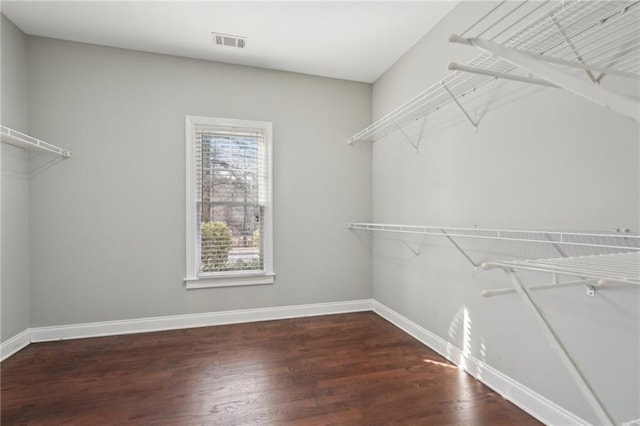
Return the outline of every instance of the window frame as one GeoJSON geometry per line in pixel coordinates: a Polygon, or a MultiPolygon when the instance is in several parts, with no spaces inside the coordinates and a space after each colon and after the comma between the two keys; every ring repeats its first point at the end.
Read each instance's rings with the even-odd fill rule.
{"type": "Polygon", "coordinates": [[[273,266],[273,184],[272,161],[272,122],[213,117],[185,115],[186,145],[186,274],[184,282],[187,289],[272,284],[275,280],[275,274],[273,266]],[[196,127],[208,127],[254,129],[263,132],[263,139],[267,180],[266,184],[267,192],[265,199],[263,218],[264,233],[261,237],[263,245],[263,271],[231,271],[208,273],[200,273],[198,254],[198,246],[200,242],[198,236],[198,230],[199,226],[196,205],[196,127]]]}

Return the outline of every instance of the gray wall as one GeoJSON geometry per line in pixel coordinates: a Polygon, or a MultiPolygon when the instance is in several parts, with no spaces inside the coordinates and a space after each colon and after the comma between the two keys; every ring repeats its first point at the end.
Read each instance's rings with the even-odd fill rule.
{"type": "Polygon", "coordinates": [[[28,46],[29,114],[30,130],[72,151],[72,158],[41,169],[30,181],[31,265],[31,325],[36,327],[97,321],[371,298],[371,260],[345,226],[353,218],[368,219],[371,213],[370,149],[350,149],[345,140],[371,120],[371,85],[60,41],[31,36],[28,46]],[[274,126],[274,236],[276,281],[274,285],[196,290],[185,290],[182,280],[185,273],[185,114],[271,121],[274,126]]]}
{"type": "MultiPolygon", "coordinates": [[[[477,134],[454,104],[429,116],[418,153],[397,133],[373,143],[373,220],[377,222],[462,227],[586,230],[610,231],[626,227],[639,231],[639,125],[563,91],[497,81],[488,90],[462,100],[474,118],[482,117],[477,134]]],[[[598,423],[518,295],[483,299],[481,289],[512,287],[507,277],[499,271],[476,271],[445,238],[414,238],[375,234],[373,240],[373,297],[480,360],[587,420],[598,423]],[[422,247],[417,257],[402,243],[407,240],[414,249],[422,247]]],[[[640,365],[640,300],[637,287],[600,290],[595,298],[586,297],[584,287],[536,293],[537,302],[600,397],[619,423],[640,417],[640,365]]],[[[453,60],[463,63],[480,53],[469,47],[447,43],[448,34],[461,32],[493,5],[473,1],[461,4],[373,85],[373,118],[383,115],[448,74],[446,64],[453,60]]],[[[476,261],[505,258],[559,256],[546,246],[459,241],[476,261]]],[[[606,76],[602,85],[638,95],[638,84],[625,85],[606,76]]],[[[549,276],[520,274],[527,284],[549,281],[549,276]]],[[[418,136],[421,120],[405,129],[410,135],[418,136]]]]}
{"type": "MultiPolygon", "coordinates": [[[[1,233],[0,322],[0,341],[3,341],[29,328],[29,271],[28,174],[28,154],[22,149],[2,143],[0,148],[1,164],[1,233]]],[[[2,101],[0,115],[2,124],[21,131],[27,131],[27,38],[16,26],[1,14],[1,84],[0,88],[2,101]]]]}

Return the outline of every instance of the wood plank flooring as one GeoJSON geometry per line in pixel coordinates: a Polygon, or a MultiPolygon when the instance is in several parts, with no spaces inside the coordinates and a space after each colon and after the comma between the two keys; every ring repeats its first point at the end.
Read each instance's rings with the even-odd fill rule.
{"type": "Polygon", "coordinates": [[[537,421],[374,313],[356,313],[129,335],[33,344],[1,363],[0,421],[2,425],[305,425],[540,425],[537,421]]]}

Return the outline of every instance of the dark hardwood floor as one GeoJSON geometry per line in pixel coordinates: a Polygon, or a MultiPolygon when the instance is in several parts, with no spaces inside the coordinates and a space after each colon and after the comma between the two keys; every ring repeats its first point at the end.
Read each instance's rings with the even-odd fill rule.
{"type": "Polygon", "coordinates": [[[1,425],[118,425],[133,424],[156,425],[455,425],[539,425],[537,421],[421,344],[374,313],[356,313],[150,333],[33,344],[1,363],[1,425]]]}

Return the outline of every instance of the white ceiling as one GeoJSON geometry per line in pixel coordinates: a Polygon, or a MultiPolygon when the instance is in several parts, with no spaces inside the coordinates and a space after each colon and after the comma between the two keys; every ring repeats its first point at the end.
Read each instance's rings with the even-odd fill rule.
{"type": "Polygon", "coordinates": [[[459,1],[433,1],[411,2],[398,1],[376,2],[363,1],[353,2],[238,2],[95,1],[3,1],[1,5],[3,13],[27,34],[122,48],[296,72],[357,81],[373,82],[392,65],[456,5],[459,1]],[[213,45],[211,32],[248,36],[246,49],[213,45]]]}

